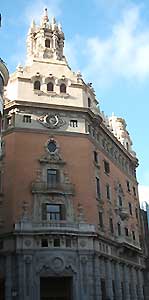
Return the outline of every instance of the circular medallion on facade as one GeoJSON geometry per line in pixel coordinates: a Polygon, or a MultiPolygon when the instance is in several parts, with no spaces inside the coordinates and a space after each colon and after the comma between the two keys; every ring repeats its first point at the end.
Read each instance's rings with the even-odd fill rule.
{"type": "Polygon", "coordinates": [[[51,264],[53,271],[58,272],[62,272],[64,269],[65,265],[63,259],[60,257],[54,257],[51,262],[51,264]]]}
{"type": "Polygon", "coordinates": [[[45,120],[50,126],[51,127],[56,127],[58,125],[59,121],[59,119],[57,115],[51,114],[53,115],[50,115],[46,116],[45,120]]]}
{"type": "Polygon", "coordinates": [[[50,153],[54,153],[55,152],[57,148],[56,143],[54,140],[50,140],[48,143],[47,147],[50,153]]]}

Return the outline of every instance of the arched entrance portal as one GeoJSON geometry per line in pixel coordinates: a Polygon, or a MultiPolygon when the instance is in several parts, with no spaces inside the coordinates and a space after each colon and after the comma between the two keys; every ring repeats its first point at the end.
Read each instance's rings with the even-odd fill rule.
{"type": "Polygon", "coordinates": [[[73,300],[72,297],[72,277],[40,277],[40,300],[73,300]]]}

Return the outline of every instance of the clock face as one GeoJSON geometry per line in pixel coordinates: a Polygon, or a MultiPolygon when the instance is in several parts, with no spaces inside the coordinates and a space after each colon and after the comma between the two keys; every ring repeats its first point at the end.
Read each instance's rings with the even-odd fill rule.
{"type": "Polygon", "coordinates": [[[49,141],[47,146],[50,153],[52,153],[56,151],[57,147],[55,141],[49,141]]]}

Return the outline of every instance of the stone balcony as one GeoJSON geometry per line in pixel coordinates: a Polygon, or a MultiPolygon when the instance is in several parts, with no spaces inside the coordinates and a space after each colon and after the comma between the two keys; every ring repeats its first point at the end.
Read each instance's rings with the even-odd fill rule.
{"type": "Polygon", "coordinates": [[[126,221],[129,217],[129,213],[127,208],[123,207],[116,207],[115,210],[118,215],[119,213],[119,215],[123,221],[124,220],[126,219],[126,221]]]}
{"type": "Polygon", "coordinates": [[[140,244],[137,240],[133,240],[132,238],[128,236],[129,237],[122,236],[118,236],[117,238],[116,236],[116,241],[121,244],[128,245],[132,247],[134,247],[140,250],[141,250],[141,248],[140,244]]]}
{"type": "Polygon", "coordinates": [[[74,195],[74,185],[69,183],[58,183],[54,185],[51,185],[44,182],[38,181],[32,183],[31,188],[32,193],[37,193],[54,194],[69,194],[74,195]]]}
{"type": "Polygon", "coordinates": [[[96,229],[95,225],[91,224],[82,223],[78,223],[60,222],[44,222],[34,223],[29,220],[22,220],[22,221],[16,224],[15,225],[15,232],[35,232],[43,232],[44,230],[44,233],[49,232],[47,233],[53,232],[58,233],[56,232],[62,233],[66,232],[77,233],[83,233],[94,234],[96,233],[96,229]]]}

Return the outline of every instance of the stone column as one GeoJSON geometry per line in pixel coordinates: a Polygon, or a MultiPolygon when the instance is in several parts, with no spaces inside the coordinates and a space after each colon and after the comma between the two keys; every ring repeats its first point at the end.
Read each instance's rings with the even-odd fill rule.
{"type": "Polygon", "coordinates": [[[5,300],[12,300],[12,275],[11,277],[12,273],[12,266],[11,255],[7,255],[9,256],[6,256],[5,272],[5,279],[6,277],[5,282],[5,300]]]}
{"type": "Polygon", "coordinates": [[[124,269],[123,267],[124,273],[124,287],[125,299],[130,300],[129,284],[129,272],[127,267],[124,263],[124,269]]]}
{"type": "Polygon", "coordinates": [[[112,277],[111,266],[111,262],[108,258],[105,262],[106,264],[106,288],[107,298],[109,298],[109,300],[113,300],[113,294],[112,281],[112,277]]]}
{"type": "Polygon", "coordinates": [[[120,270],[120,266],[118,262],[116,262],[115,265],[115,282],[116,296],[116,300],[122,300],[122,294],[121,279],[120,270]]]}
{"type": "Polygon", "coordinates": [[[137,271],[138,283],[138,300],[144,300],[143,285],[143,275],[141,270],[139,270],[137,271]]]}
{"type": "Polygon", "coordinates": [[[101,293],[101,284],[100,277],[101,279],[100,270],[100,257],[96,256],[95,255],[94,262],[94,278],[95,288],[96,294],[95,298],[96,300],[100,300],[102,296],[101,293]]]}
{"type": "Polygon", "coordinates": [[[137,290],[136,289],[137,285],[136,272],[134,268],[135,267],[131,267],[130,269],[131,277],[130,283],[131,283],[132,296],[133,300],[137,300],[137,290]]]}

